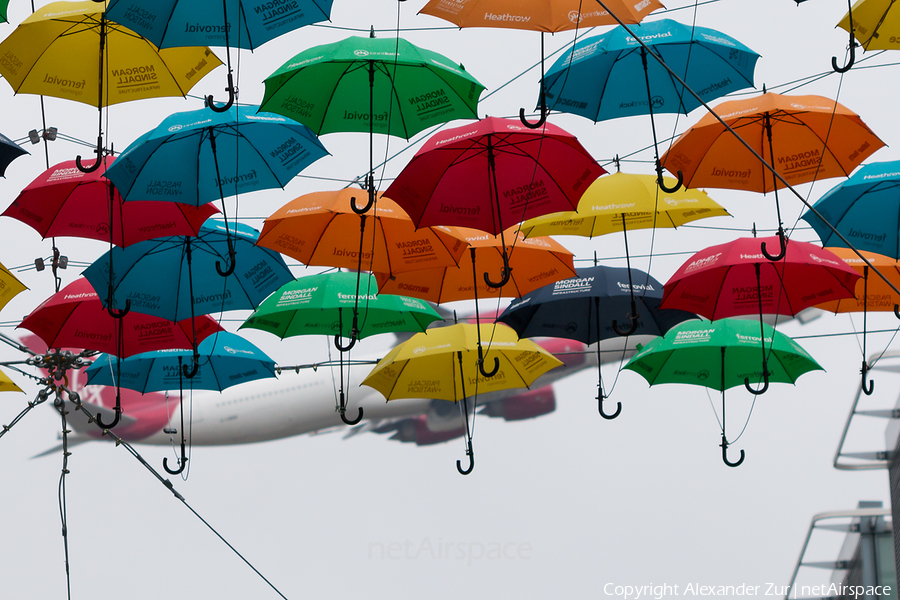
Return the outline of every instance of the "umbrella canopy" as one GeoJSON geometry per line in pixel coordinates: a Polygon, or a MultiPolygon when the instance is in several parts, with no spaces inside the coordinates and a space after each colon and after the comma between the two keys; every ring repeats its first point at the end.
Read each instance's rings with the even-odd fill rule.
{"type": "MultiPolygon", "coordinates": [[[[192,389],[221,391],[233,385],[275,376],[275,362],[257,347],[236,334],[224,330],[206,338],[199,346],[199,368],[189,383],[192,389]]],[[[177,390],[188,383],[180,379],[182,366],[190,362],[192,353],[184,350],[161,350],[136,355],[120,361],[106,355],[99,355],[86,371],[88,385],[115,385],[114,377],[116,368],[121,368],[119,383],[123,387],[144,393],[166,390],[177,390]]]]}
{"type": "Polygon", "coordinates": [[[338,42],[313,47],[298,54],[265,79],[265,92],[260,109],[289,117],[307,125],[318,135],[334,132],[369,132],[398,136],[407,139],[426,128],[460,118],[477,118],[476,105],[484,87],[458,64],[444,56],[397,38],[351,37],[338,42]]]}
{"type": "Polygon", "coordinates": [[[25,154],[31,154],[4,135],[0,134],[0,176],[5,177],[6,170],[13,160],[25,154]]]}
{"type": "Polygon", "coordinates": [[[176,0],[108,0],[107,17],[126,26],[150,40],[159,48],[204,45],[254,49],[279,36],[309,24],[329,20],[333,0],[294,0],[290,3],[264,3],[235,0],[182,1],[176,0]]]}
{"type": "Polygon", "coordinates": [[[728,442],[726,436],[725,405],[725,390],[742,385],[752,392],[750,381],[765,379],[767,388],[769,381],[793,383],[803,374],[813,370],[823,370],[816,361],[801,347],[787,336],[762,323],[763,330],[753,321],[741,319],[724,319],[715,321],[687,321],[673,328],[663,337],[652,340],[628,361],[624,369],[635,371],[647,380],[650,385],[669,383],[697,385],[722,391],[721,445],[723,460],[727,466],[736,467],[743,462],[745,454],[741,449],[739,460],[732,462],[727,457],[728,442]],[[766,347],[767,360],[763,361],[761,371],[756,368],[760,344],[766,347]]]}
{"type": "MultiPolygon", "coordinates": [[[[842,313],[870,311],[884,312],[893,310],[900,301],[900,296],[883,280],[872,272],[862,259],[852,249],[839,247],[825,248],[839,257],[862,276],[856,283],[853,297],[825,302],[815,305],[820,309],[837,314],[842,313]]],[[[895,286],[900,287],[900,261],[887,256],[870,252],[861,251],[862,255],[895,286]]]]}
{"type": "Polygon", "coordinates": [[[289,256],[307,265],[326,266],[380,272],[391,274],[434,267],[456,266],[468,246],[462,231],[440,226],[417,229],[408,216],[396,203],[378,193],[374,209],[365,214],[363,219],[352,210],[351,199],[361,194],[359,190],[348,188],[338,191],[313,192],[292,200],[266,219],[257,244],[289,256]],[[361,228],[362,240],[358,241],[361,228]]]}
{"type": "Polygon", "coordinates": [[[139,99],[186,95],[199,80],[222,63],[207,47],[189,47],[160,50],[151,42],[119,24],[106,19],[104,2],[82,1],[78,2],[52,2],[40,8],[21,23],[0,45],[0,54],[6,58],[0,62],[0,73],[16,93],[38,94],[67,99],[98,107],[139,99]]]}
{"type": "Polygon", "coordinates": [[[665,285],[661,306],[694,312],[712,320],[753,313],[794,315],[806,308],[828,300],[853,297],[856,283],[860,275],[836,255],[813,244],[792,240],[787,244],[786,255],[782,260],[774,262],[768,260],[760,253],[760,241],[777,244],[777,236],[766,238],[739,238],[731,242],[709,247],[693,255],[676,271],[665,285]]]}
{"type": "MultiPolygon", "coordinates": [[[[849,178],[831,189],[812,205],[814,209],[857,248],[900,259],[900,161],[890,161],[865,164],[849,178]]],[[[813,228],[825,247],[845,247],[844,242],[827,226],[825,222],[811,211],[807,211],[801,217],[813,228]]]]}
{"type": "Polygon", "coordinates": [[[4,371],[0,371],[0,392],[6,392],[15,391],[24,392],[4,371]]]}
{"type": "Polygon", "coordinates": [[[196,235],[201,225],[211,216],[219,212],[211,203],[198,207],[172,202],[141,201],[124,203],[119,193],[105,176],[106,169],[115,159],[110,157],[96,170],[86,173],[77,168],[75,161],[66,161],[48,169],[28,185],[2,214],[20,221],[36,230],[43,238],[68,236],[110,241],[118,246],[126,246],[137,242],[168,235],[196,235]]]}
{"type": "Polygon", "coordinates": [[[900,49],[900,10],[893,0],[857,0],[852,7],[852,11],[843,17],[837,26],[853,34],[851,38],[851,48],[854,36],[865,50],[891,50],[900,49]]]}
{"type": "MultiPolygon", "coordinates": [[[[722,119],[791,185],[835,177],[846,177],[861,163],[884,144],[856,113],[835,101],[819,96],[794,96],[765,93],[751,98],[723,102],[714,108],[722,119]]],[[[685,186],[721,188],[766,192],[785,187],[741,143],[711,115],[707,114],[695,125],[680,136],[662,158],[662,165],[671,172],[682,171],[685,186]]]]}
{"type": "MultiPolygon", "coordinates": [[[[266,331],[283,338],[299,335],[336,335],[342,337],[351,337],[351,318],[357,299],[357,274],[345,272],[332,272],[298,278],[282,286],[261,303],[240,328],[252,328],[266,331]]],[[[437,312],[422,300],[403,296],[375,294],[376,284],[373,276],[367,274],[358,289],[363,293],[360,297],[358,332],[355,336],[360,339],[376,334],[394,332],[423,332],[430,323],[441,319],[437,312]]]]}
{"type": "MultiPolygon", "coordinates": [[[[646,51],[637,39],[620,26],[598,36],[583,37],[557,59],[547,72],[544,81],[548,108],[580,115],[596,122],[623,117],[648,114],[653,113],[687,113],[702,105],[654,59],[647,60],[646,51]]],[[[658,20],[629,27],[638,37],[707,102],[737,90],[753,87],[753,73],[759,55],[735,39],[717,30],[687,25],[668,19],[658,20]]]]}
{"type": "Polygon", "coordinates": [[[18,294],[28,288],[20,281],[4,266],[0,263],[0,309],[6,306],[9,301],[18,294]]]}
{"type": "Polygon", "coordinates": [[[500,287],[492,287],[477,273],[484,270],[499,271],[503,268],[503,245],[500,237],[464,228],[457,228],[469,246],[469,252],[463,253],[457,266],[431,268],[394,274],[376,272],[379,294],[397,294],[411,296],[439,304],[454,301],[475,299],[480,295],[484,297],[518,297],[558,280],[575,276],[572,253],[550,237],[535,237],[526,239],[512,227],[505,233],[512,240],[507,248],[510,273],[509,281],[500,287]]]}
{"type": "Polygon", "coordinates": [[[120,321],[109,314],[94,289],[86,279],[78,278],[40,304],[17,326],[29,330],[39,337],[51,348],[79,348],[93,350],[126,357],[146,352],[175,348],[193,349],[194,345],[214,333],[222,330],[215,320],[205,315],[176,322],[130,310],[120,321]],[[122,327],[122,348],[118,349],[118,327],[122,327]]]}
{"type": "Polygon", "coordinates": [[[283,187],[302,170],[328,153],[308,127],[281,116],[257,112],[257,106],[235,106],[220,114],[206,109],[174,113],[130,144],[107,171],[107,176],[126,200],[162,200],[190,204],[195,206],[241,193],[283,187]]]}
{"type": "MultiPolygon", "coordinates": [[[[114,267],[112,274],[113,304],[120,307],[130,301],[133,310],[177,321],[197,315],[237,309],[253,309],[267,296],[282,285],[294,279],[280,255],[270,250],[256,246],[258,231],[239,223],[230,227],[230,236],[234,238],[235,268],[232,274],[222,278],[216,271],[215,265],[229,256],[229,249],[225,223],[211,218],[201,227],[197,237],[173,236],[143,242],[124,248],[114,248],[87,268],[83,274],[95,289],[105,290],[109,284],[111,256],[114,267]]],[[[101,296],[105,306],[108,299],[101,296]]]]}
{"type": "MultiPolygon", "coordinates": [[[[683,189],[670,193],[657,187],[656,176],[618,172],[597,179],[589,186],[578,203],[576,210],[550,214],[528,220],[520,226],[525,237],[551,235],[577,235],[591,238],[614,232],[648,228],[675,228],[696,220],[718,216],[732,216],[701,189],[683,189]]],[[[673,185],[675,181],[666,177],[667,182],[673,185]]]]}
{"type": "MultiPolygon", "coordinates": [[[[583,29],[618,23],[608,12],[598,5],[586,8],[581,0],[474,0],[467,2],[447,2],[443,0],[430,0],[418,13],[428,14],[451,22],[460,27],[486,27],[531,30],[551,33],[578,28],[583,29]]],[[[638,23],[651,12],[664,6],[656,0],[633,2],[622,0],[606,0],[606,4],[624,23],[638,23]]]]}
{"type": "Polygon", "coordinates": [[[587,188],[595,179],[606,172],[571,134],[549,123],[539,129],[528,129],[515,120],[489,117],[474,123],[441,131],[429,138],[384,193],[403,207],[418,227],[433,225],[454,225],[474,228],[496,235],[517,222],[549,213],[574,209],[587,188]]]}

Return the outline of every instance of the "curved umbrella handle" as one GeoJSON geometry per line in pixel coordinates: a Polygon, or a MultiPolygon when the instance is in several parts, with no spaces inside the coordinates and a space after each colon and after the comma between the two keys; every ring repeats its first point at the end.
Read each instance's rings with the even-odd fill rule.
{"type": "Polygon", "coordinates": [[[622,406],[621,402],[617,402],[617,407],[615,412],[611,415],[604,413],[603,408],[603,403],[604,397],[602,393],[598,397],[598,409],[600,416],[607,420],[611,420],[617,418],[621,412],[622,406]]]}
{"type": "Polygon", "coordinates": [[[192,359],[192,363],[190,368],[186,365],[182,365],[182,373],[185,378],[191,379],[195,377],[198,371],[199,367],[199,354],[195,353],[192,359]]]}
{"type": "Polygon", "coordinates": [[[670,193],[674,193],[683,187],[684,176],[681,170],[677,170],[677,182],[674,187],[670,188],[665,184],[662,170],[662,166],[658,158],[656,162],[657,178],[657,183],[659,188],[665,192],[670,193]]]}
{"type": "Polygon", "coordinates": [[[525,116],[525,112],[524,108],[520,108],[519,115],[520,122],[526,127],[533,129],[538,129],[544,126],[549,112],[547,109],[545,95],[542,90],[540,97],[540,117],[538,121],[533,123],[527,120],[525,116]]]}
{"type": "Polygon", "coordinates": [[[179,461],[180,465],[178,469],[174,470],[170,469],[167,464],[167,457],[164,457],[163,462],[163,466],[166,472],[170,474],[175,475],[182,473],[184,471],[188,459],[182,454],[181,460],[179,461]]]}
{"type": "Polygon", "coordinates": [[[511,275],[511,269],[509,265],[509,258],[506,249],[504,248],[502,255],[504,265],[501,272],[501,278],[499,282],[492,282],[489,275],[487,272],[483,273],[484,280],[487,285],[492,288],[501,288],[509,282],[511,275]]]}
{"type": "Polygon", "coordinates": [[[102,136],[98,136],[97,145],[95,150],[96,158],[94,164],[89,167],[84,166],[81,159],[81,155],[77,155],[75,161],[77,169],[84,173],[90,173],[96,171],[101,165],[102,160],[101,159],[103,151],[102,144],[102,136]]]}
{"type": "Polygon", "coordinates": [[[112,308],[111,302],[108,302],[106,307],[107,311],[111,317],[117,319],[121,319],[127,315],[130,311],[131,307],[131,300],[127,299],[125,304],[125,308],[120,311],[116,309],[112,308]]]}
{"type": "Polygon", "coordinates": [[[494,362],[494,366],[492,370],[488,372],[484,369],[484,364],[483,349],[479,344],[478,349],[478,368],[481,374],[486,378],[490,378],[494,376],[498,372],[499,368],[499,360],[495,355],[493,358],[494,362]]]}
{"type": "Polygon", "coordinates": [[[115,409],[115,416],[113,420],[110,424],[104,424],[102,421],[101,415],[98,413],[94,418],[98,425],[103,429],[107,430],[112,429],[119,423],[122,411],[121,407],[117,406],[115,409]]]}
{"type": "Polygon", "coordinates": [[[743,449],[740,450],[740,458],[736,462],[732,462],[728,460],[727,453],[728,443],[726,439],[724,433],[722,436],[722,442],[720,445],[722,448],[722,457],[723,461],[727,466],[732,467],[736,467],[743,463],[745,457],[745,453],[743,449]]]}
{"type": "Polygon", "coordinates": [[[900,320],[900,304],[895,304],[894,307],[894,313],[898,320],[899,318],[900,320]]]}
{"type": "Polygon", "coordinates": [[[233,82],[233,77],[230,71],[227,76],[228,85],[224,90],[228,92],[229,96],[227,103],[221,106],[217,106],[214,101],[212,95],[206,96],[206,101],[210,109],[218,113],[225,112],[232,107],[235,100],[235,92],[233,82]]]}
{"type": "Polygon", "coordinates": [[[874,388],[874,381],[867,381],[867,377],[869,369],[868,363],[864,360],[862,364],[861,371],[861,388],[865,395],[872,395],[874,388]]]}
{"type": "Polygon", "coordinates": [[[227,269],[222,270],[220,261],[216,260],[215,266],[216,270],[221,277],[226,277],[234,273],[236,262],[235,257],[236,253],[232,244],[230,237],[228,239],[228,251],[230,264],[227,269]]]}
{"type": "Polygon", "coordinates": [[[838,66],[836,57],[832,56],[832,67],[835,72],[840,73],[845,73],[851,69],[855,62],[855,49],[856,45],[851,27],[849,50],[849,59],[846,65],[842,67],[838,66]]]}
{"type": "Polygon", "coordinates": [[[341,352],[346,352],[352,349],[355,345],[357,340],[356,336],[351,333],[350,342],[346,347],[341,345],[341,335],[335,335],[334,339],[334,343],[337,349],[341,352]]]}
{"type": "Polygon", "coordinates": [[[778,234],[780,246],[780,252],[776,255],[772,255],[767,252],[766,242],[761,242],[761,249],[762,253],[769,261],[776,262],[781,260],[785,257],[787,242],[782,228],[779,228],[778,234]]]}
{"type": "Polygon", "coordinates": [[[764,368],[763,375],[764,383],[762,388],[758,390],[753,389],[750,384],[749,378],[745,378],[745,386],[747,390],[751,393],[755,395],[760,395],[766,392],[769,386],[769,382],[768,371],[764,368]]]}
{"type": "Polygon", "coordinates": [[[350,203],[351,209],[355,214],[362,215],[368,212],[374,203],[374,194],[370,194],[367,203],[363,207],[359,207],[356,203],[356,196],[351,196],[350,203]]]}
{"type": "Polygon", "coordinates": [[[351,426],[358,424],[362,420],[364,412],[362,407],[358,407],[358,415],[355,419],[351,420],[346,417],[346,409],[342,408],[340,411],[340,417],[342,421],[346,424],[351,426]]]}
{"type": "Polygon", "coordinates": [[[620,329],[618,325],[617,320],[614,319],[612,322],[612,327],[615,332],[620,336],[626,337],[632,335],[636,330],[638,326],[636,315],[635,317],[631,318],[631,324],[630,328],[626,330],[620,329]]]}
{"type": "Polygon", "coordinates": [[[461,475],[467,475],[471,473],[474,467],[474,453],[473,453],[471,441],[467,441],[467,447],[466,454],[469,458],[469,465],[467,469],[463,470],[460,459],[456,461],[457,469],[461,475]]]}

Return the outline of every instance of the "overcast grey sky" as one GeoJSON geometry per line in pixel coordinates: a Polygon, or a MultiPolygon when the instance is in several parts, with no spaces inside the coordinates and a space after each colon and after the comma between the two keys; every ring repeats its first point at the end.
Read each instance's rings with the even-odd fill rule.
{"type": "MultiPolygon", "coordinates": [[[[478,464],[470,477],[460,477],[453,463],[465,453],[462,440],[423,449],[369,434],[342,441],[340,433],[235,447],[194,449],[189,480],[172,479],[187,501],[289,598],[603,597],[617,585],[746,585],[787,584],[813,513],[854,507],[859,499],[888,499],[887,472],[839,473],[830,464],[859,381],[860,348],[853,336],[799,340],[827,371],[804,375],[795,386],[776,384],[754,403],[747,430],[733,448],[748,453],[744,465],[733,470],[722,464],[717,421],[710,403],[720,409],[720,397],[697,387],[649,386],[635,373],[604,366],[604,380],[616,383],[611,400],[624,403],[621,417],[603,421],[596,412],[596,372],[584,372],[556,384],[557,411],[547,416],[518,424],[479,418],[474,429],[478,464]]],[[[76,447],[69,461],[67,494],[72,598],[261,598],[278,597],[123,449],[97,443],[76,447]]],[[[843,0],[821,0],[796,6],[792,0],[721,0],[698,6],[696,24],[722,30],[761,54],[755,83],[781,92],[838,96],[890,146],[900,138],[894,110],[895,68],[854,69],[843,77],[832,75],[793,91],[776,86],[830,70],[831,55],[843,59],[848,34],[833,27],[847,10],[843,0]]],[[[0,596],[11,598],[66,597],[57,495],[61,457],[29,458],[56,444],[60,421],[54,411],[41,406],[0,440],[0,503],[4,516],[0,558],[0,596]]],[[[488,88],[478,114],[510,116],[535,103],[539,73],[536,68],[499,90],[539,59],[538,33],[485,29],[404,32],[408,40],[456,59],[488,88]]],[[[335,0],[331,28],[307,27],[239,56],[241,102],[259,103],[263,78],[302,49],[375,28],[381,32],[396,27],[399,5],[402,27],[443,27],[445,22],[415,13],[425,1],[335,0]]],[[[240,215],[253,225],[298,194],[342,185],[309,177],[354,178],[368,168],[365,134],[330,134],[321,139],[333,155],[316,163],[284,190],[251,194],[241,199],[240,215]]],[[[602,164],[646,147],[651,140],[649,119],[640,117],[598,124],[570,115],[553,115],[551,121],[572,132],[602,164]]],[[[200,100],[169,99],[125,104],[109,109],[108,134],[119,150],[171,112],[201,108],[200,100]]],[[[630,236],[632,252],[688,252],[731,239],[741,232],[685,229],[630,236]]],[[[773,197],[749,193],[709,190],[736,217],[706,223],[726,227],[776,226],[773,197]]],[[[4,219],[0,261],[12,268],[50,254],[50,244],[20,222],[4,219]]],[[[0,82],[0,131],[14,139],[41,125],[39,98],[14,94],[0,82]]],[[[96,109],[47,98],[47,124],[82,140],[95,140],[96,109]]],[[[326,341],[278,340],[256,331],[245,335],[283,365],[323,358],[326,341]]],[[[3,310],[6,323],[20,319],[53,291],[49,272],[19,274],[29,288],[3,310]]],[[[7,204],[45,167],[42,146],[27,146],[33,155],[15,160],[0,187],[7,204]]],[[[826,315],[810,324],[787,323],[781,330],[795,337],[853,331],[849,317],[826,315]]],[[[581,258],[622,255],[621,235],[591,240],[559,238],[581,258]]],[[[729,391],[729,439],[744,425],[754,399],[741,388],[729,391]]],[[[59,245],[71,260],[89,262],[106,249],[101,243],[65,239],[59,245]]],[[[893,406],[898,376],[875,373],[875,402],[893,406]]],[[[664,282],[687,256],[654,257],[650,273],[664,282]]],[[[0,399],[0,421],[7,423],[25,406],[26,395],[7,394],[0,399]]],[[[51,165],[90,151],[59,139],[50,145],[51,165]]],[[[222,96],[224,67],[211,74],[194,91],[222,96]]],[[[799,200],[782,193],[782,212],[789,227],[802,211],[799,200]]],[[[407,146],[402,139],[376,141],[376,155],[392,155],[407,146]]],[[[858,442],[864,450],[883,444],[879,423],[858,442]]],[[[839,181],[832,180],[799,189],[814,200],[839,181]]],[[[384,176],[394,176],[412,156],[412,150],[387,163],[384,176]]],[[[890,314],[870,317],[870,329],[896,327],[896,320],[890,314]]],[[[13,1],[9,17],[15,25],[27,15],[27,2],[13,1]]],[[[164,449],[137,447],[153,466],[159,469],[164,449]]],[[[548,53],[571,41],[571,32],[547,37],[548,53]]],[[[677,129],[674,116],[656,121],[661,138],[677,129]]],[[[678,133],[700,119],[702,109],[676,121],[678,133]]],[[[691,23],[694,9],[685,9],[660,15],[691,23]]],[[[900,159],[891,146],[876,152],[871,161],[900,159]]],[[[390,340],[365,340],[365,351],[387,350],[390,340]]],[[[650,173],[649,163],[625,163],[625,171],[650,173]]],[[[883,349],[891,336],[873,336],[868,350],[883,349]]],[[[12,375],[32,398],[37,389],[24,378],[12,375]]],[[[888,53],[865,64],[886,64],[896,59],[888,53]]],[[[669,8],[693,7],[692,1],[672,0],[669,8]]],[[[797,239],[816,241],[813,232],[797,231],[797,239]]],[[[63,274],[67,283],[81,271],[72,267],[63,274]]],[[[634,157],[651,161],[651,151],[634,157]]],[[[14,26],[1,25],[0,37],[14,26]]]]}

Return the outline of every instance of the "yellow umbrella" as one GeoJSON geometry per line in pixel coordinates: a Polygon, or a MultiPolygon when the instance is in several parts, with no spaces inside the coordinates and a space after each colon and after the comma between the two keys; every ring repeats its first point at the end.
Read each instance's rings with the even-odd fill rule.
{"type": "Polygon", "coordinates": [[[14,391],[25,392],[15,383],[2,371],[0,371],[0,392],[7,392],[14,391]]]}
{"type": "Polygon", "coordinates": [[[845,72],[851,68],[855,60],[855,37],[865,50],[875,50],[900,49],[900,10],[895,5],[895,0],[858,0],[852,6],[848,3],[848,12],[837,26],[849,32],[850,36],[849,45],[849,59],[845,67],[838,67],[837,59],[833,57],[832,62],[833,69],[838,72],[845,72]]]}
{"type": "MultiPolygon", "coordinates": [[[[0,44],[0,72],[16,93],[40,94],[82,102],[98,108],[132,100],[185,95],[204,76],[222,63],[208,47],[185,47],[160,50],[146,39],[126,28],[105,18],[106,3],[89,0],[78,2],[55,2],[45,5],[27,18],[0,44]]],[[[98,159],[102,150],[102,139],[98,139],[98,159]]]]}
{"type": "Polygon", "coordinates": [[[396,347],[380,360],[362,383],[379,391],[388,401],[403,398],[426,398],[463,402],[467,433],[467,455],[470,459],[470,466],[464,471],[459,460],[456,467],[463,474],[469,474],[474,466],[467,402],[468,395],[530,386],[539,376],[564,363],[528,339],[520,340],[512,328],[498,323],[479,325],[461,323],[419,333],[396,347]],[[481,327],[480,337],[488,341],[483,345],[495,360],[495,374],[490,377],[481,376],[478,365],[483,359],[478,350],[479,331],[481,327]]]}
{"type": "MultiPolygon", "coordinates": [[[[0,309],[6,306],[9,301],[18,294],[28,288],[23,284],[4,266],[0,263],[0,309]]],[[[1,386],[0,391],[3,391],[1,386]]]]}

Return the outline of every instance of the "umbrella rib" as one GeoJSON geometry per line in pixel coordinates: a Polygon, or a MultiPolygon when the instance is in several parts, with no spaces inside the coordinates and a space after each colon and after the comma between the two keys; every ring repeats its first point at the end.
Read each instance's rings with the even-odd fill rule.
{"type": "MultiPolygon", "coordinates": [[[[382,72],[390,83],[390,89],[389,114],[395,112],[390,108],[396,100],[398,117],[400,121],[404,139],[408,140],[410,136],[404,115],[402,110],[400,110],[401,105],[395,81],[388,72],[388,64],[383,61],[378,61],[373,66],[373,70],[382,72]]],[[[391,135],[389,123],[388,125],[387,135],[391,135]]],[[[395,66],[398,64],[391,61],[390,66],[395,66]]],[[[415,65],[403,65],[407,67],[412,67],[415,65]]],[[[394,72],[396,75],[396,68],[394,72]]]]}

